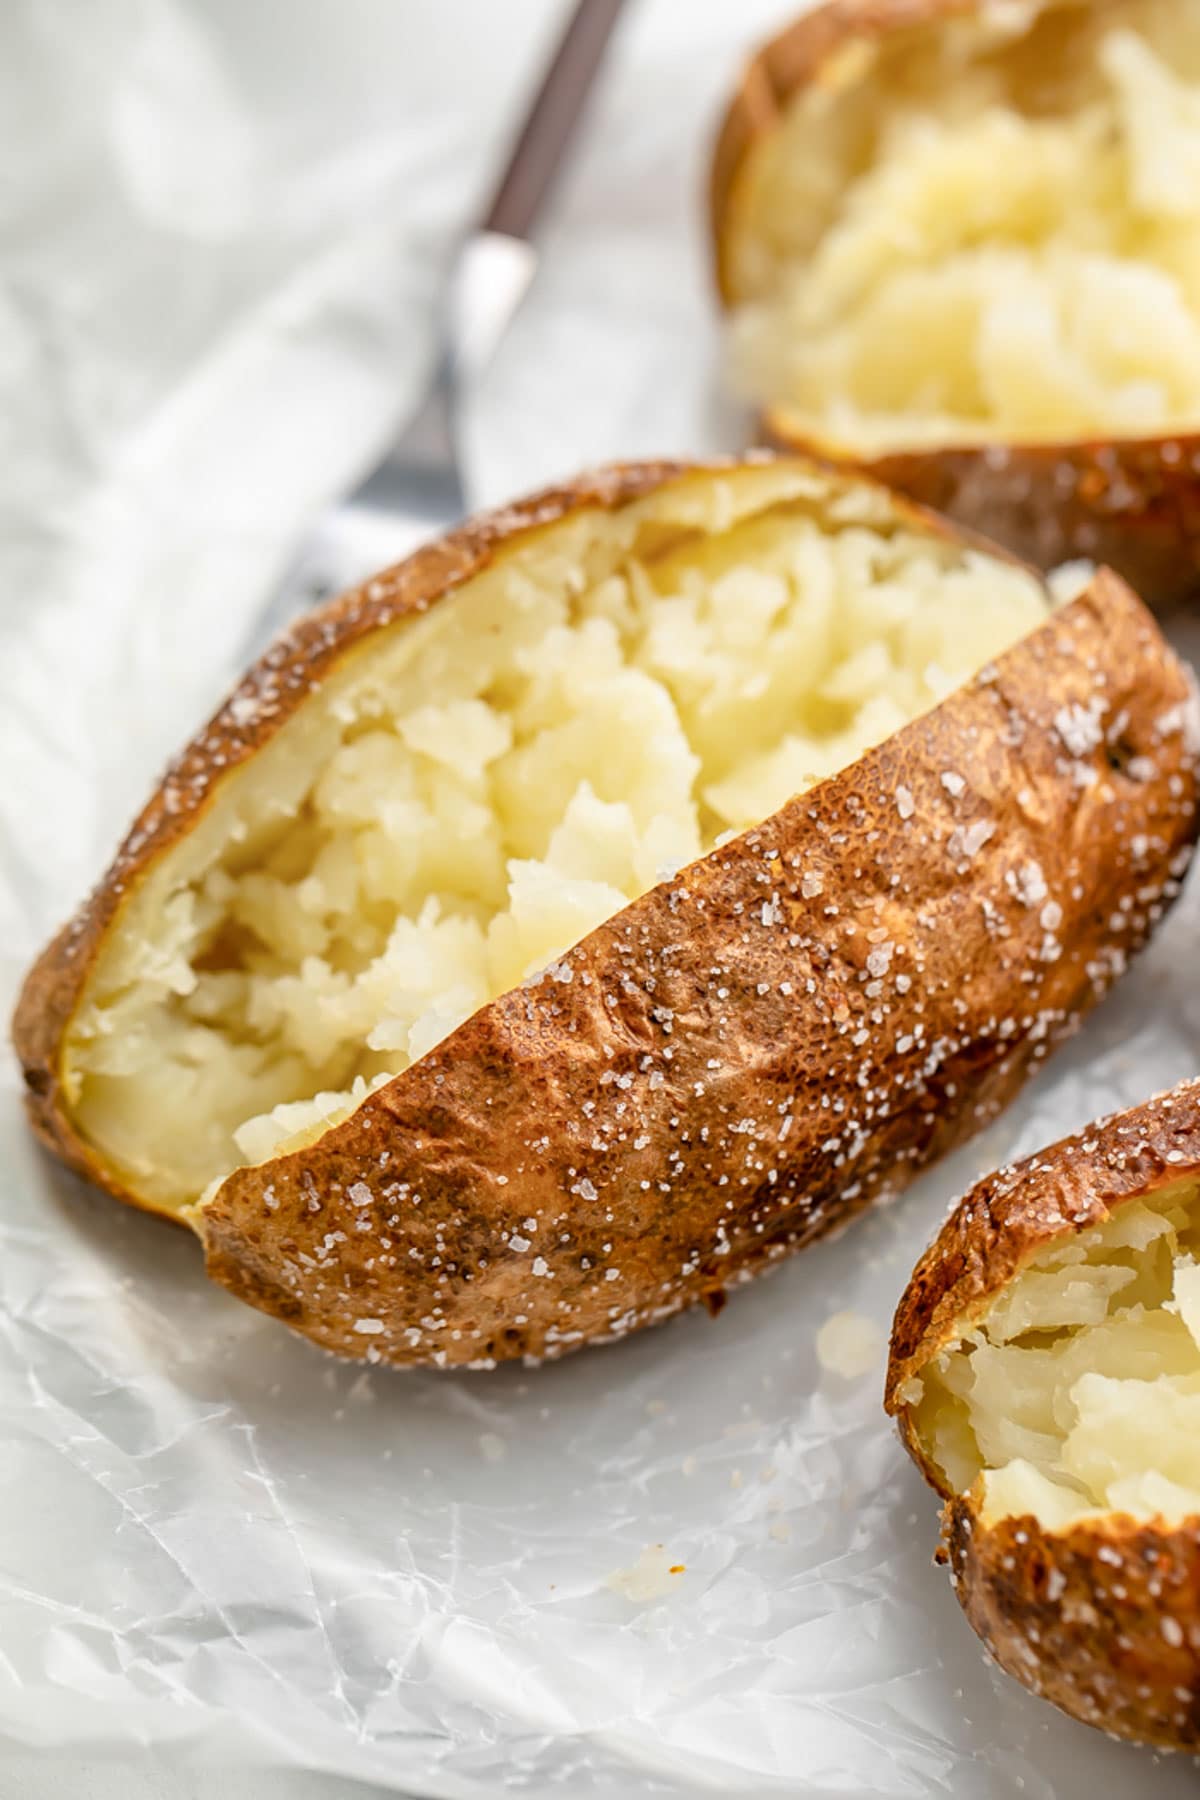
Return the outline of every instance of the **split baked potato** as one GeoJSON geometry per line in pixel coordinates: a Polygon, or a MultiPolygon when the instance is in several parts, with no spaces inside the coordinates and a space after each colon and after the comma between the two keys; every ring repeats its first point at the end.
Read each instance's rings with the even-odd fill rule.
{"type": "Polygon", "coordinates": [[[912,1455],[943,1498],[944,1551],[966,1617],[1007,1672],[1075,1717],[1129,1739],[1194,1751],[1200,1746],[1200,1081],[1192,1081],[985,1179],[964,1199],[914,1273],[895,1320],[886,1399],[912,1455]]]}
{"type": "Polygon", "coordinates": [[[331,1350],[399,1364],[476,1365],[609,1339],[723,1292],[903,1185],[993,1115],[1124,967],[1174,895],[1198,825],[1194,689],[1150,615],[1109,572],[1055,613],[1042,579],[874,486],[788,458],[739,464],[619,466],[477,520],[303,620],[269,651],[164,779],[83,912],[53,942],[27,980],[14,1025],[34,1126],[61,1158],[123,1199],[191,1225],[217,1281],[331,1350]]]}
{"type": "Polygon", "coordinates": [[[1200,583],[1200,0],[829,0],[770,42],[747,68],[721,129],[712,175],[712,221],[719,292],[732,313],[732,361],[738,386],[760,406],[766,439],[868,470],[906,493],[992,535],[1044,569],[1079,556],[1115,566],[1152,605],[1192,595],[1200,583]]]}

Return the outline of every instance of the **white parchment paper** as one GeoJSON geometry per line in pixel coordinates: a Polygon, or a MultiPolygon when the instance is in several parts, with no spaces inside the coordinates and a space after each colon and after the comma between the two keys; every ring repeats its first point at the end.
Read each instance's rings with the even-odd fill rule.
{"type": "MultiPolygon", "coordinates": [[[[205,1284],[195,1244],[56,1173],[25,1137],[10,1057],[0,1103],[0,1731],[21,1744],[114,1750],[140,1743],[358,1776],[417,1796],[763,1794],[1077,1797],[1192,1792],[1192,1767],[1119,1748],[1051,1713],[987,1667],[931,1557],[935,1510],[880,1414],[883,1335],[909,1267],[954,1194],[981,1170],[1195,1070],[1200,1049],[1200,892],[1195,885],[1136,972],[1016,1109],[900,1204],[736,1298],[715,1323],[702,1316],[545,1370],[430,1377],[343,1368],[205,1284]],[[820,1324],[845,1307],[879,1324],[876,1367],[853,1382],[820,1371],[813,1346],[820,1324]]],[[[244,634],[306,514],[371,459],[410,392],[426,349],[440,257],[477,196],[527,80],[563,14],[555,0],[88,0],[5,0],[0,28],[0,993],[7,1009],[29,958],[97,875],[164,757],[220,697],[244,634]]],[[[734,441],[713,397],[714,330],[703,267],[700,178],[713,112],[737,55],[789,9],[765,0],[643,0],[623,34],[545,235],[543,272],[468,418],[474,496],[487,502],[607,456],[718,448],[734,441]]],[[[1200,628],[1178,626],[1179,641],[1200,656],[1200,628]]]]}

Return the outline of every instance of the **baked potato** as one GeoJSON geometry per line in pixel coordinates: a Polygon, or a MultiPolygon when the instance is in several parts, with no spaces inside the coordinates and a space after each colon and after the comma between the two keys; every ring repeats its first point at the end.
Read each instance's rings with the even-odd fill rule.
{"type": "Polygon", "coordinates": [[[333,1351],[401,1364],[484,1364],[611,1339],[724,1291],[851,1217],[990,1119],[1123,968],[1174,894],[1198,824],[1195,690],[1138,599],[1111,573],[1054,614],[1042,579],[865,482],[762,457],[737,466],[620,466],[480,519],[305,619],[269,651],[165,778],[81,915],[57,937],[28,978],[14,1026],[34,1125],[57,1154],[119,1197],[192,1226],[216,1281],[333,1351]]]}
{"type": "Polygon", "coordinates": [[[886,1398],[911,1453],[944,1500],[944,1555],[968,1620],[1006,1671],[1077,1718],[1138,1742],[1191,1750],[1200,1746],[1200,1141],[1200,1081],[1191,1081],[985,1180],[962,1201],[915,1272],[895,1320],[886,1398]]]}
{"type": "Polygon", "coordinates": [[[712,172],[711,211],[719,294],[732,313],[731,356],[736,385],[759,406],[765,439],[860,468],[1002,542],[1046,570],[1078,556],[1115,566],[1152,605],[1188,598],[1200,583],[1200,0],[831,0],[771,41],[747,67],[720,132],[712,172]]]}

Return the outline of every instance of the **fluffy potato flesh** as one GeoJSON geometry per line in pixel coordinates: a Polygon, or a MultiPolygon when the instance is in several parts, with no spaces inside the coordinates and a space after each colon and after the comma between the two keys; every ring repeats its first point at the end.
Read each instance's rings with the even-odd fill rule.
{"type": "Polygon", "coordinates": [[[734,325],[735,366],[751,398],[784,410],[799,431],[852,452],[875,453],[939,443],[1030,442],[1157,434],[1200,424],[1200,0],[1052,0],[980,9],[985,16],[894,32],[876,54],[856,40],[821,82],[802,90],[782,125],[752,152],[731,250],[739,300],[734,325]]]}
{"type": "Polygon", "coordinates": [[[223,780],[206,813],[125,898],[66,1035],[61,1073],[77,1128],[139,1193],[166,1207],[189,1204],[232,1168],[306,1142],[496,995],[550,967],[562,952],[674,869],[771,812],[923,711],[1045,616],[1045,591],[1021,570],[901,524],[874,490],[831,495],[821,479],[781,465],[674,484],[613,514],[594,507],[512,541],[489,567],[419,616],[398,620],[357,645],[256,754],[223,780]]]}
{"type": "Polygon", "coordinates": [[[1124,1205],[1105,1222],[1046,1250],[999,1296],[979,1323],[916,1378],[914,1421],[918,1436],[952,1488],[963,1492],[978,1480],[984,1520],[1030,1514],[1052,1530],[1101,1511],[1174,1521],[1200,1514],[1200,1187],[1191,1181],[1124,1205]]]}

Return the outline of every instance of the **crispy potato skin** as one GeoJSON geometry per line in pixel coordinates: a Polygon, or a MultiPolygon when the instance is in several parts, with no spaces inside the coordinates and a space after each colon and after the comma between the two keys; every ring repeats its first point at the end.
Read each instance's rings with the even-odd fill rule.
{"type": "Polygon", "coordinates": [[[952,1581],[969,1622],[1005,1671],[1071,1716],[1126,1739],[1165,1748],[1195,1751],[1200,1745],[1200,1520],[1159,1526],[1117,1514],[1058,1533],[1047,1533],[1033,1518],[1009,1519],[981,1527],[968,1500],[958,1499],[948,1504],[944,1524],[952,1581]]]}
{"type": "Polygon", "coordinates": [[[1012,1098],[1031,1069],[1099,997],[1170,898],[1197,823],[1195,753],[1176,724],[1188,686],[1143,608],[1113,575],[1003,657],[994,670],[768,821],[646,895],[575,947],[553,978],[499,998],[310,1148],[231,1175],[200,1217],[212,1275],[339,1354],[363,1354],[362,1320],[374,1354],[394,1363],[454,1363],[549,1354],[618,1336],[716,1294],[846,1221],[972,1133],[1012,1098]],[[1087,756],[1097,779],[1084,786],[1055,724],[1066,707],[1086,705],[1103,667],[1114,714],[1128,712],[1123,756],[1153,755],[1149,781],[1112,768],[1103,743],[1087,756]],[[1052,961],[1039,911],[1014,898],[1005,873],[1033,860],[1068,906],[1052,961]],[[335,1256],[313,1256],[329,1232],[346,1232],[335,1256]],[[966,784],[956,800],[941,779],[949,770],[966,784]]]}
{"type": "MultiPolygon", "coordinates": [[[[1078,557],[1115,567],[1152,605],[1169,607],[1194,598],[1200,586],[1200,434],[1057,443],[953,445],[863,457],[812,434],[785,408],[767,408],[757,423],[762,442],[868,475],[972,530],[984,531],[1023,559],[1046,570],[1078,557]]],[[[742,300],[732,251],[746,208],[744,175],[753,150],[778,124],[799,91],[822,83],[831,64],[854,41],[879,42],[896,33],[926,30],[982,10],[982,0],[833,0],[793,23],[759,51],[746,67],[718,134],[710,175],[710,216],[716,285],[726,308],[742,300]]]]}
{"type": "MultiPolygon", "coordinates": [[[[648,893],[574,948],[542,982],[501,996],[309,1147],[233,1174],[190,1221],[203,1238],[211,1276],[337,1354],[405,1364],[449,1365],[561,1354],[709,1300],[891,1193],[993,1116],[1108,986],[1172,899],[1198,825],[1194,690],[1137,597],[1105,571],[1089,591],[940,706],[752,831],[648,893]],[[1116,729],[1072,753],[1062,731],[1099,694],[1116,729]],[[1009,878],[1034,861],[1063,912],[1051,929],[1009,878]]],[[[78,922],[57,939],[29,979],[15,1025],[36,1128],[64,1160],[134,1200],[76,1136],[57,1076],[61,1042],[106,928],[134,882],[203,810],[216,783],[264,742],[354,641],[403,614],[422,611],[486,565],[507,542],[580,506],[618,506],[685,472],[664,463],[608,471],[474,524],[305,621],[269,653],[168,776],[78,922]]],[[[948,528],[897,503],[901,516],[935,533],[948,528]]]]}
{"type": "Polygon", "coordinates": [[[952,1494],[927,1455],[900,1394],[905,1384],[1050,1242],[1104,1220],[1121,1205],[1200,1172],[1200,1080],[1192,1080],[1132,1110],[1117,1114],[980,1183],[961,1202],[919,1264],[897,1310],[885,1401],[915,1462],[946,1501],[942,1516],[943,1547],[958,1598],[972,1626],[1006,1672],[1074,1717],[1134,1741],[1186,1750],[1200,1748],[1200,1520],[1149,1522],[1114,1513],[1051,1532],[1031,1516],[982,1522],[976,1493],[952,1494]]]}

